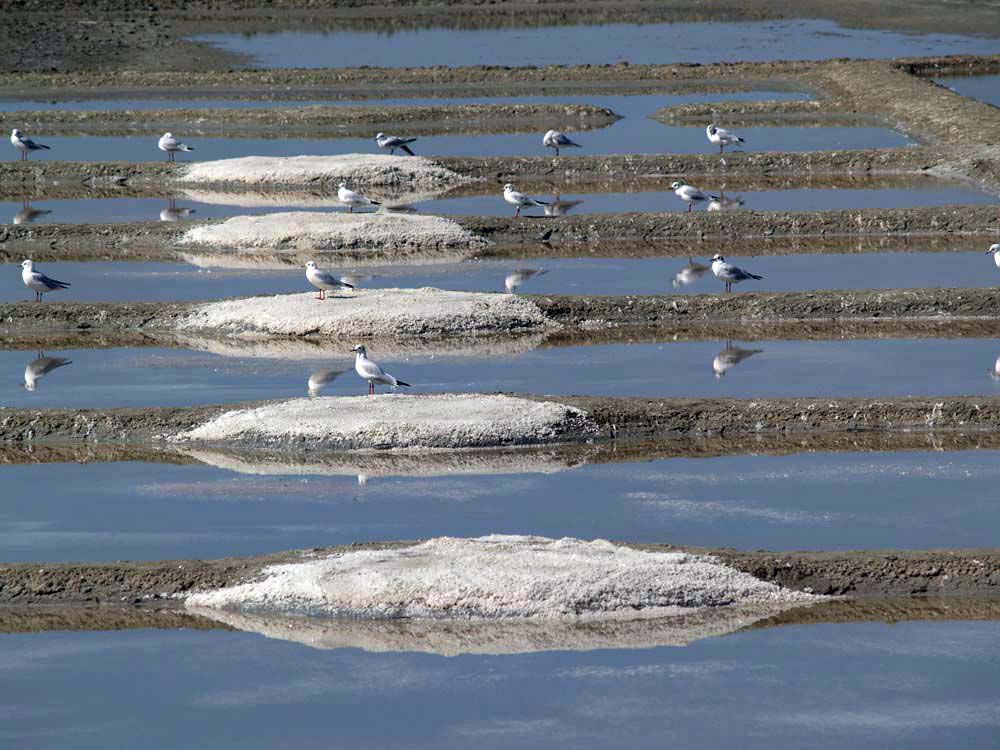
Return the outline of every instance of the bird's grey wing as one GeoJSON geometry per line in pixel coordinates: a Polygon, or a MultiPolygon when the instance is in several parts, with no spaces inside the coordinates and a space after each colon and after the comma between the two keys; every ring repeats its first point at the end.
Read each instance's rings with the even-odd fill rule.
{"type": "Polygon", "coordinates": [[[69,283],[64,282],[53,279],[40,272],[34,272],[34,278],[48,288],[55,289],[62,287],[70,286],[69,283]]]}
{"type": "Polygon", "coordinates": [[[69,359],[57,357],[42,357],[33,361],[28,365],[28,369],[37,377],[45,375],[58,368],[73,363],[69,359]]]}
{"type": "Polygon", "coordinates": [[[381,367],[375,362],[366,359],[361,361],[358,367],[366,378],[384,378],[385,374],[381,367]]]}
{"type": "Polygon", "coordinates": [[[318,280],[325,284],[332,285],[345,285],[342,281],[329,272],[322,270],[317,270],[315,273],[318,280]]]}

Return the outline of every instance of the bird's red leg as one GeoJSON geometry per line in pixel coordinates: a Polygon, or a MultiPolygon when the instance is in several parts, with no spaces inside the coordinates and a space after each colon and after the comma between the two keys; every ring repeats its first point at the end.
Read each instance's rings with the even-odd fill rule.
{"type": "Polygon", "coordinates": [[[689,203],[688,212],[691,212],[693,207],[693,206],[694,205],[689,203]]]}

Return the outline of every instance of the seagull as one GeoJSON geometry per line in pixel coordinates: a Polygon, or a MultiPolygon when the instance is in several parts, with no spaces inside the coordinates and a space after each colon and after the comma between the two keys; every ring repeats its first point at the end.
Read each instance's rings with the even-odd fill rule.
{"type": "Polygon", "coordinates": [[[518,269],[509,274],[505,279],[505,286],[507,293],[513,293],[525,282],[535,277],[546,274],[548,270],[540,269],[524,268],[526,269],[518,269]]]}
{"type": "Polygon", "coordinates": [[[339,186],[338,193],[338,198],[343,204],[348,206],[351,213],[355,207],[362,207],[371,205],[380,206],[380,203],[372,200],[363,195],[348,188],[346,182],[342,182],[339,186]]]}
{"type": "Polygon", "coordinates": [[[33,260],[27,259],[21,263],[22,273],[22,280],[24,284],[35,292],[36,296],[35,298],[36,302],[41,301],[43,294],[69,287],[69,283],[62,282],[48,277],[42,273],[34,270],[33,260]]]}
{"type": "Polygon", "coordinates": [[[31,206],[29,201],[24,200],[22,209],[15,214],[12,221],[14,225],[18,225],[31,223],[40,216],[52,213],[51,210],[36,209],[31,206]]]}
{"type": "Polygon", "coordinates": [[[308,382],[308,392],[310,396],[317,396],[321,390],[346,371],[347,370],[327,369],[321,369],[311,373],[308,382]]]}
{"type": "Polygon", "coordinates": [[[401,386],[412,387],[408,383],[398,380],[390,374],[385,372],[379,365],[367,357],[366,346],[357,344],[351,351],[356,353],[355,370],[360,377],[368,381],[369,389],[369,396],[373,396],[375,392],[375,383],[388,385],[394,388],[401,386]]]}
{"type": "Polygon", "coordinates": [[[158,141],[158,148],[168,154],[168,162],[174,162],[176,152],[188,152],[195,149],[179,141],[170,132],[166,132],[158,141]]]}
{"type": "Polygon", "coordinates": [[[725,145],[740,144],[745,142],[743,138],[730,131],[720,128],[711,123],[706,129],[706,134],[708,139],[711,143],[719,146],[720,150],[720,154],[724,152],[725,145]]]}
{"type": "Polygon", "coordinates": [[[10,139],[11,144],[21,152],[21,161],[28,161],[28,152],[39,150],[50,150],[49,146],[34,141],[24,135],[18,128],[13,129],[10,139]]]}
{"type": "Polygon", "coordinates": [[[543,208],[549,204],[546,202],[538,200],[518,191],[512,183],[506,183],[503,189],[503,197],[506,202],[516,207],[515,217],[519,216],[521,208],[527,207],[538,206],[543,208]]]}
{"type": "Polygon", "coordinates": [[[689,264],[676,273],[672,282],[673,288],[680,288],[691,284],[700,279],[706,272],[710,270],[708,266],[698,263],[689,258],[689,264]]]}
{"type": "Polygon", "coordinates": [[[559,156],[559,152],[560,148],[573,147],[581,148],[582,146],[568,138],[563,132],[551,129],[545,133],[543,140],[543,146],[555,149],[556,156],[559,156]]]}
{"type": "Polygon", "coordinates": [[[1000,244],[992,244],[985,254],[993,254],[995,263],[1000,268],[1000,244]]]}
{"type": "Polygon", "coordinates": [[[196,213],[196,209],[187,207],[177,207],[175,199],[170,199],[168,207],[164,208],[159,215],[161,222],[175,222],[192,214],[196,213]]]}
{"type": "Polygon", "coordinates": [[[729,341],[727,347],[718,353],[715,357],[712,364],[713,370],[716,378],[720,379],[726,374],[727,370],[735,366],[741,362],[763,351],[762,349],[745,349],[737,346],[733,347],[729,341]]]}
{"type": "Polygon", "coordinates": [[[380,149],[389,150],[390,154],[394,154],[396,149],[400,149],[410,156],[414,155],[413,151],[409,148],[408,144],[414,143],[418,138],[404,138],[396,136],[388,136],[379,131],[375,138],[377,144],[380,149]]]}
{"type": "Polygon", "coordinates": [[[675,181],[670,185],[676,196],[688,204],[688,213],[692,210],[694,204],[711,201],[716,201],[720,200],[719,196],[706,193],[695,187],[675,181]]]}
{"type": "Polygon", "coordinates": [[[725,261],[724,257],[720,254],[715,254],[712,259],[712,270],[714,275],[719,279],[725,282],[727,292],[732,292],[732,285],[748,279],[760,280],[764,277],[756,275],[743,270],[725,261]]]}
{"type": "Polygon", "coordinates": [[[310,284],[320,290],[315,299],[326,300],[326,290],[335,291],[341,288],[354,289],[353,285],[345,282],[337,278],[327,271],[321,270],[313,260],[306,263],[306,277],[310,284]]]}
{"type": "Polygon", "coordinates": [[[36,389],[38,380],[54,370],[60,367],[72,364],[71,360],[59,357],[47,357],[40,351],[38,357],[26,366],[24,374],[24,388],[29,391],[33,391],[36,389]]]}

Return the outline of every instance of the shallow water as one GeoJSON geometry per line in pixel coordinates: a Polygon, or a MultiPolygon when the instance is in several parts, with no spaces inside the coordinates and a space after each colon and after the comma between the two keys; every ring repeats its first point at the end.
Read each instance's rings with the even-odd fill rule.
{"type": "Polygon", "coordinates": [[[354,542],[502,533],[613,539],[747,549],[845,549],[983,547],[994,545],[1000,507],[995,501],[1000,453],[993,451],[812,454],[686,458],[574,467],[559,460],[529,453],[506,462],[488,458],[471,470],[464,456],[451,467],[445,457],[402,457],[398,470],[389,457],[344,456],[336,466],[282,464],[280,455],[264,468],[221,453],[191,449],[204,464],[104,463],[0,466],[7,501],[0,508],[0,541],[5,561],[79,561],[200,558],[247,555],[354,542]]]}
{"type": "Polygon", "coordinates": [[[236,53],[253,56],[256,67],[320,67],[470,65],[554,65],[605,64],[627,61],[633,64],[663,64],[675,62],[710,63],[721,61],[760,61],[794,59],[869,58],[945,54],[995,54],[997,40],[942,34],[916,34],[847,28],[826,20],[788,20],[759,22],[589,25],[477,30],[433,29],[387,33],[369,32],[283,32],[252,34],[211,34],[192,37],[236,53]]]}
{"type": "Polygon", "coordinates": [[[938,77],[933,80],[964,96],[971,97],[1000,108],[1000,75],[985,75],[983,76],[972,76],[938,77]]]}
{"type": "MultiPolygon", "coordinates": [[[[465,351],[449,355],[447,346],[422,346],[408,352],[393,348],[380,354],[377,343],[369,347],[371,354],[397,376],[414,384],[413,392],[481,392],[504,391],[545,394],[668,397],[839,397],[1000,395],[1000,380],[992,376],[1000,345],[991,339],[947,339],[729,342],[721,341],[596,345],[534,349],[542,337],[507,340],[504,346],[484,341],[481,356],[471,356],[472,344],[465,351]]],[[[25,408],[167,406],[223,403],[307,396],[309,376],[325,368],[344,373],[322,388],[322,395],[362,395],[366,388],[354,373],[349,340],[306,344],[241,345],[238,341],[202,342],[205,351],[149,348],[84,349],[43,352],[44,356],[72,361],[34,379],[35,390],[26,390],[26,368],[44,369],[39,352],[0,350],[0,406],[25,408]]]]}
{"type": "MultiPolygon", "coordinates": [[[[344,276],[359,288],[434,288],[474,292],[502,292],[507,290],[528,294],[624,295],[628,294],[719,293],[723,286],[711,273],[708,255],[695,256],[693,265],[686,258],[532,258],[389,267],[319,264],[344,276]]],[[[978,249],[965,253],[922,253],[804,254],[728,258],[732,262],[764,278],[739,284],[738,291],[798,291],[818,289],[945,288],[990,287],[1000,284],[1000,269],[978,249]]],[[[216,267],[225,260],[225,255],[195,259],[205,268],[181,263],[111,262],[39,262],[39,268],[53,277],[72,283],[72,288],[51,294],[46,301],[198,301],[244,296],[313,291],[296,259],[283,269],[242,270],[216,267]]],[[[23,286],[17,267],[10,266],[0,277],[0,302],[31,300],[34,294],[23,286]]]]}

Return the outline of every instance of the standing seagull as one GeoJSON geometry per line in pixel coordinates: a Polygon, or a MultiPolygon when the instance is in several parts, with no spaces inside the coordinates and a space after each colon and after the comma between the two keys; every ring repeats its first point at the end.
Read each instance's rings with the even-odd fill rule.
{"type": "Polygon", "coordinates": [[[349,212],[353,213],[353,209],[356,207],[360,208],[368,205],[380,206],[381,204],[368,198],[362,194],[349,189],[345,181],[339,184],[338,195],[338,200],[349,207],[349,212]]]}
{"type": "Polygon", "coordinates": [[[679,198],[688,204],[688,213],[693,209],[693,204],[720,200],[719,196],[706,193],[695,187],[676,181],[671,184],[671,187],[679,198]]]}
{"type": "Polygon", "coordinates": [[[391,155],[394,154],[396,149],[399,149],[411,156],[415,154],[407,145],[415,142],[418,138],[404,138],[396,136],[388,136],[380,131],[375,138],[377,144],[380,149],[389,150],[391,155]]]}
{"type": "Polygon", "coordinates": [[[306,277],[309,282],[320,291],[315,299],[326,300],[326,290],[335,291],[341,288],[353,289],[355,287],[337,278],[327,271],[321,270],[313,260],[306,263],[306,277]]]}
{"type": "Polygon", "coordinates": [[[712,259],[712,270],[714,275],[719,279],[725,282],[726,292],[732,292],[732,285],[748,279],[761,280],[763,277],[745,271],[725,261],[724,257],[720,254],[716,254],[712,259]]]}
{"type": "Polygon", "coordinates": [[[34,141],[24,135],[18,128],[13,129],[10,139],[11,144],[21,152],[21,161],[28,161],[28,152],[39,150],[50,150],[49,146],[34,141]]]}
{"type": "Polygon", "coordinates": [[[725,145],[742,144],[745,142],[743,138],[730,131],[718,127],[711,123],[706,129],[706,134],[708,139],[711,143],[719,146],[720,154],[724,152],[725,145]]]}
{"type": "Polygon", "coordinates": [[[55,291],[69,287],[69,283],[58,281],[48,277],[42,273],[34,270],[33,260],[27,259],[21,263],[22,273],[22,280],[25,285],[36,293],[35,301],[38,302],[42,300],[42,295],[49,292],[55,291]]]}
{"type": "Polygon", "coordinates": [[[559,156],[559,152],[560,148],[573,147],[581,148],[582,146],[568,138],[563,132],[552,129],[546,132],[543,138],[543,146],[555,149],[556,156],[559,156]]]}
{"type": "Polygon", "coordinates": [[[550,205],[546,202],[538,200],[518,191],[512,183],[506,183],[503,189],[503,197],[506,202],[516,207],[515,217],[519,216],[521,208],[537,206],[542,207],[550,205]]]}
{"type": "Polygon", "coordinates": [[[355,370],[360,377],[368,381],[369,389],[369,396],[373,396],[375,392],[375,384],[380,383],[394,387],[403,386],[410,387],[410,384],[398,380],[390,374],[385,372],[379,365],[367,357],[365,345],[357,345],[350,350],[356,353],[355,370]]]}
{"type": "Polygon", "coordinates": [[[46,357],[43,352],[39,352],[38,357],[26,366],[24,374],[24,388],[29,391],[35,391],[37,386],[37,381],[57,368],[72,364],[71,360],[59,357],[46,357]]]}
{"type": "Polygon", "coordinates": [[[995,263],[1000,268],[1000,244],[992,244],[985,254],[993,254],[995,263]]]}
{"type": "Polygon", "coordinates": [[[189,152],[195,149],[181,142],[177,139],[168,131],[158,140],[158,148],[168,154],[168,162],[174,162],[176,152],[189,152]]]}

